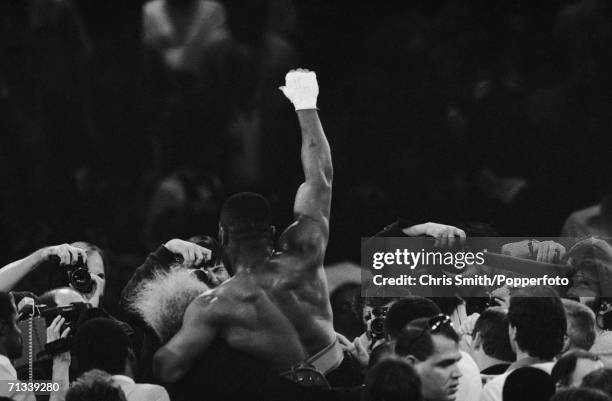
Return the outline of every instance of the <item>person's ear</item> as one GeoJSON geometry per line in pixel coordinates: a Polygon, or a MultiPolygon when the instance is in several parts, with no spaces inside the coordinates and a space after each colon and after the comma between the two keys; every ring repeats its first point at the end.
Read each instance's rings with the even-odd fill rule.
{"type": "Polygon", "coordinates": [[[407,355],[407,356],[403,358],[412,366],[414,366],[416,365],[418,361],[417,358],[412,355],[407,355]]]}
{"type": "Polygon", "coordinates": [[[569,350],[570,348],[571,342],[570,337],[566,334],[565,333],[564,337],[562,350],[561,350],[560,354],[562,354],[569,350]]]}

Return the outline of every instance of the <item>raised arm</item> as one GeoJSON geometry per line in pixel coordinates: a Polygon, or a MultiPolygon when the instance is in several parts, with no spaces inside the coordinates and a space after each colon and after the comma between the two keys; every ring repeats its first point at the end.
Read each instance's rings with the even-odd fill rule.
{"type": "Polygon", "coordinates": [[[70,265],[75,263],[79,258],[84,262],[88,259],[85,251],[79,248],[74,247],[67,244],[52,246],[40,249],[26,257],[0,268],[0,291],[6,292],[10,291],[28,274],[33,271],[42,263],[51,259],[52,257],[56,257],[59,261],[60,265],[70,265]]]}
{"type": "Polygon", "coordinates": [[[317,113],[316,102],[319,91],[315,73],[305,70],[295,70],[288,73],[286,77],[286,85],[280,88],[287,98],[294,104],[300,125],[302,138],[301,156],[305,182],[299,187],[294,204],[294,212],[296,220],[283,234],[280,239],[280,246],[283,251],[291,251],[312,254],[313,247],[320,252],[314,252],[322,256],[326,247],[329,233],[329,222],[331,203],[331,193],[333,174],[330,148],[317,113]]]}

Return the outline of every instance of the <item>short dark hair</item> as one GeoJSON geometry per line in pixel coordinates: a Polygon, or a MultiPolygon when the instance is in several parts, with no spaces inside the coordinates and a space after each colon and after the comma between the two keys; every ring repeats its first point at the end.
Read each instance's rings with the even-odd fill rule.
{"type": "Polygon", "coordinates": [[[388,335],[392,338],[396,338],[402,330],[412,321],[419,318],[435,316],[441,312],[439,307],[431,300],[423,297],[415,296],[411,296],[399,300],[393,303],[388,311],[385,323],[385,329],[388,335]]]}
{"type": "Polygon", "coordinates": [[[556,389],[553,381],[547,373],[540,369],[533,367],[522,367],[511,372],[507,377],[504,383],[502,392],[504,401],[542,400],[548,400],[554,394],[556,389]]]}
{"type": "Polygon", "coordinates": [[[83,323],[78,329],[75,336],[73,344],[73,350],[77,359],[79,372],[84,372],[93,369],[100,369],[112,374],[120,374],[124,373],[126,359],[130,353],[131,344],[128,335],[124,332],[119,324],[110,318],[94,318],[83,323]]]}
{"type": "Polygon", "coordinates": [[[405,361],[395,358],[391,359],[386,359],[380,362],[367,372],[365,382],[364,401],[402,401],[407,400],[422,401],[421,388],[421,381],[419,376],[413,367],[405,361]]]}
{"type": "Polygon", "coordinates": [[[268,201],[260,194],[249,192],[242,192],[233,195],[228,198],[223,205],[220,215],[220,224],[228,233],[237,238],[250,237],[260,237],[268,233],[271,226],[271,210],[268,201]]]}
{"type": "Polygon", "coordinates": [[[8,324],[12,324],[13,316],[16,312],[13,299],[10,293],[0,291],[0,320],[4,321],[8,324]]]}
{"type": "Polygon", "coordinates": [[[589,352],[582,350],[575,350],[567,353],[557,360],[551,371],[551,376],[555,384],[558,384],[563,387],[568,387],[571,383],[571,378],[574,371],[575,371],[578,359],[589,359],[595,361],[600,360],[597,356],[589,352]]]}
{"type": "Polygon", "coordinates": [[[519,348],[530,356],[545,359],[551,359],[562,350],[566,331],[566,315],[561,301],[555,290],[550,287],[540,286],[519,289],[511,296],[508,314],[509,324],[516,329],[516,341],[519,348]]]}
{"type": "Polygon", "coordinates": [[[493,307],[485,310],[481,313],[476,322],[473,329],[472,337],[479,333],[484,353],[490,357],[509,362],[515,360],[516,356],[510,344],[508,329],[509,324],[506,310],[499,307],[493,307]]]}
{"type": "Polygon", "coordinates": [[[420,361],[423,361],[430,357],[434,352],[434,347],[432,337],[428,330],[423,330],[423,328],[409,325],[405,329],[401,331],[395,342],[395,352],[399,357],[404,357],[411,355],[420,361]]]}
{"type": "Polygon", "coordinates": [[[576,388],[570,388],[559,391],[553,395],[550,399],[550,401],[611,401],[612,399],[607,395],[599,390],[590,388],[582,387],[576,388]]]}
{"type": "Polygon", "coordinates": [[[126,397],[121,388],[114,384],[113,380],[109,374],[100,370],[92,370],[85,373],[74,382],[71,385],[66,395],[66,401],[97,401],[101,400],[108,401],[126,401],[126,397]]]}
{"type": "Polygon", "coordinates": [[[612,396],[612,369],[606,368],[602,368],[591,372],[584,377],[581,385],[584,387],[596,388],[604,392],[610,396],[612,396]]]}
{"type": "Polygon", "coordinates": [[[585,305],[575,301],[567,299],[562,300],[566,312],[567,322],[567,333],[570,340],[571,346],[585,350],[589,350],[594,344],[596,335],[595,326],[595,315],[593,311],[585,305]]]}

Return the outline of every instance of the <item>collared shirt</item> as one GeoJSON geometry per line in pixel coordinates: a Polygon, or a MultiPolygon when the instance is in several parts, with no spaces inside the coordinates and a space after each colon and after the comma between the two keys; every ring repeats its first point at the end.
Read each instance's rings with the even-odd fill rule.
{"type": "Polygon", "coordinates": [[[112,378],[115,383],[122,389],[128,401],[170,401],[168,393],[162,386],[151,384],[135,383],[133,379],[124,375],[113,375],[112,378]]]}
{"type": "Polygon", "coordinates": [[[19,392],[10,389],[10,387],[6,381],[18,382],[16,371],[8,358],[4,355],[0,355],[0,396],[8,397],[15,401],[35,401],[36,399],[33,393],[29,392],[19,392]]]}
{"type": "Polygon", "coordinates": [[[542,359],[533,357],[526,357],[511,364],[505,373],[498,376],[491,380],[484,386],[480,400],[481,401],[502,401],[503,388],[507,377],[512,371],[525,366],[531,366],[542,370],[549,374],[550,373],[555,362],[550,362],[542,361],[542,359]]]}

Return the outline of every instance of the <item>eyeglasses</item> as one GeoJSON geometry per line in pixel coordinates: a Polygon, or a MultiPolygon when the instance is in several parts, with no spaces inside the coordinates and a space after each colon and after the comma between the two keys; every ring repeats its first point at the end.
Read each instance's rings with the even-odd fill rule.
{"type": "Polygon", "coordinates": [[[431,332],[434,333],[440,329],[443,325],[447,324],[451,326],[452,327],[453,325],[450,316],[443,314],[438,314],[428,320],[428,325],[431,332]]]}

